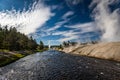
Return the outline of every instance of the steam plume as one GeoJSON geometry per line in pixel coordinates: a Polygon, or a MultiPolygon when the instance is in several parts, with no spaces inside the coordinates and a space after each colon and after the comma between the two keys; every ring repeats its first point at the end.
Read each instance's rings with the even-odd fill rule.
{"type": "Polygon", "coordinates": [[[110,7],[108,6],[112,5],[116,5],[114,4],[118,3],[119,0],[93,0],[93,1],[90,6],[90,7],[94,5],[94,7],[96,3],[97,5],[94,9],[93,13],[93,17],[95,21],[95,22],[97,25],[97,27],[99,27],[103,33],[102,37],[101,38],[102,41],[108,41],[106,42],[115,41],[120,41],[120,30],[119,32],[120,28],[120,13],[119,15],[120,9],[118,8],[112,11],[110,7]]]}

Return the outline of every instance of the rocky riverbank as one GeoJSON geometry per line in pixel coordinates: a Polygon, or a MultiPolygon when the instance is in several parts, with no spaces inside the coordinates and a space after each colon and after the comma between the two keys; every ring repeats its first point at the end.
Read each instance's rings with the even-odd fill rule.
{"type": "Polygon", "coordinates": [[[100,43],[96,44],[82,45],[71,46],[67,47],[62,50],[63,51],[67,53],[75,54],[89,56],[99,58],[111,60],[120,61],[120,42],[110,42],[108,43],[100,43]]]}
{"type": "Polygon", "coordinates": [[[4,66],[11,63],[15,61],[28,55],[34,53],[31,51],[12,51],[4,50],[0,50],[0,67],[4,66]]]}

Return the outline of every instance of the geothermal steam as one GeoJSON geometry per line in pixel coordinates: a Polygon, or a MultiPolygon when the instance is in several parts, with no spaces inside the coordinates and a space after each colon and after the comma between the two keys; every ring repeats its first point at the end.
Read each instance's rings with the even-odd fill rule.
{"type": "Polygon", "coordinates": [[[92,4],[89,6],[92,6],[96,4],[98,5],[94,8],[93,15],[93,16],[97,25],[97,27],[99,27],[103,33],[101,34],[103,34],[101,38],[103,42],[104,41],[108,41],[106,42],[115,41],[120,41],[120,30],[119,32],[120,28],[120,13],[119,15],[120,9],[118,8],[114,10],[112,12],[110,7],[108,6],[110,5],[116,5],[114,4],[118,3],[119,0],[93,0],[92,4]]]}
{"type": "Polygon", "coordinates": [[[0,25],[3,27],[7,25],[8,27],[8,28],[12,26],[12,27],[16,27],[18,31],[19,31],[26,34],[27,35],[31,33],[34,33],[35,32],[37,28],[41,27],[52,15],[51,11],[49,10],[51,9],[45,6],[44,5],[41,1],[36,1],[38,2],[34,2],[31,7],[30,6],[28,10],[23,9],[23,10],[22,12],[18,10],[13,9],[8,11],[9,10],[4,10],[0,12],[0,25]]]}

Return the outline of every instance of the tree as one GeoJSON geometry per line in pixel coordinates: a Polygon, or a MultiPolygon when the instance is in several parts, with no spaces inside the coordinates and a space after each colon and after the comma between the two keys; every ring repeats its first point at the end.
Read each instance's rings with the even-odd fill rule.
{"type": "Polygon", "coordinates": [[[0,29],[0,48],[2,48],[3,44],[2,45],[4,37],[3,32],[1,26],[0,29]]]}
{"type": "Polygon", "coordinates": [[[66,42],[65,41],[62,43],[64,47],[68,47],[70,45],[70,41],[66,42]]]}
{"type": "Polygon", "coordinates": [[[63,49],[63,47],[60,43],[59,48],[59,49],[63,49]]]}
{"type": "Polygon", "coordinates": [[[31,35],[29,42],[28,43],[28,49],[32,50],[37,48],[37,46],[36,42],[32,37],[31,35]]]}
{"type": "Polygon", "coordinates": [[[6,26],[3,28],[0,27],[0,49],[15,50],[35,50],[37,46],[37,44],[35,40],[31,37],[29,38],[25,35],[19,32],[18,33],[15,27],[11,27],[10,29],[6,28],[8,27],[6,26]]]}
{"type": "Polygon", "coordinates": [[[44,48],[44,44],[41,40],[40,43],[38,47],[39,50],[43,50],[44,48]]]}

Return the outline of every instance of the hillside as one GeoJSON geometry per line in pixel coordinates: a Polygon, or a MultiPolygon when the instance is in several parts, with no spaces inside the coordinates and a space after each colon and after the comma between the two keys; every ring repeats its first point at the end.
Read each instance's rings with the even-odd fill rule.
{"type": "Polygon", "coordinates": [[[64,52],[74,54],[84,55],[98,58],[107,59],[111,60],[120,61],[120,42],[111,42],[107,43],[102,43],[87,45],[83,45],[71,46],[63,49],[64,52]]]}

